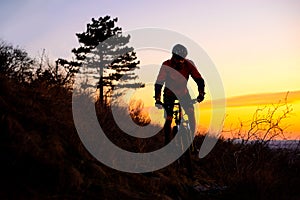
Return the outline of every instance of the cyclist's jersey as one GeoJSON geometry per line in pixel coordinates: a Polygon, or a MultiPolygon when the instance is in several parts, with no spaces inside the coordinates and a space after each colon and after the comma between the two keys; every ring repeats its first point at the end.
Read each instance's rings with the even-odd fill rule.
{"type": "MultiPolygon", "coordinates": [[[[194,64],[191,60],[185,59],[183,63],[181,64],[177,64],[171,59],[164,61],[159,72],[156,82],[156,84],[163,85],[165,85],[164,91],[164,95],[173,95],[173,93],[177,96],[184,96],[188,93],[187,84],[190,74],[196,83],[198,83],[199,82],[196,80],[203,80],[202,77],[194,65],[194,64]]],[[[198,84],[198,88],[199,88],[199,84],[198,84]]]]}

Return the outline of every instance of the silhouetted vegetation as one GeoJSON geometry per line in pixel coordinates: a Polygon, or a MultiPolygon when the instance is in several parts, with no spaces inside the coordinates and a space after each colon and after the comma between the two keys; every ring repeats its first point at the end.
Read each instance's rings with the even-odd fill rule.
{"type": "Polygon", "coordinates": [[[46,84],[49,87],[61,86],[66,88],[71,89],[74,79],[73,79],[76,72],[78,72],[78,69],[74,67],[72,62],[69,66],[60,60],[56,61],[55,64],[51,64],[51,63],[45,54],[45,49],[43,52],[39,60],[31,58],[26,51],[18,47],[16,47],[1,40],[0,43],[0,72],[2,76],[5,76],[23,85],[25,84],[36,85],[46,84]]]}
{"type": "Polygon", "coordinates": [[[232,137],[235,138],[240,139],[242,143],[248,143],[254,141],[263,145],[268,145],[272,140],[277,139],[285,139],[285,133],[286,128],[290,125],[284,124],[284,121],[290,117],[293,113],[293,109],[291,104],[288,104],[287,100],[288,96],[288,92],[285,98],[277,103],[267,106],[257,108],[252,118],[249,122],[240,122],[240,126],[236,129],[227,131],[225,132],[232,132],[232,137]]]}
{"type": "Polygon", "coordinates": [[[13,45],[7,43],[1,40],[0,41],[0,72],[1,74],[14,79],[21,83],[23,83],[31,81],[34,75],[33,70],[33,66],[34,60],[29,57],[26,51],[18,47],[13,47],[13,45]]]}
{"type": "MultiPolygon", "coordinates": [[[[79,68],[75,64],[68,61],[58,60],[53,66],[43,54],[39,61],[30,58],[25,51],[2,41],[0,45],[0,161],[1,165],[0,194],[0,199],[300,199],[300,193],[298,189],[300,183],[300,147],[287,149],[279,148],[271,148],[260,142],[246,143],[237,143],[231,140],[219,139],[214,149],[204,158],[200,160],[196,154],[192,156],[192,163],[195,175],[193,179],[188,178],[188,174],[185,168],[174,163],[160,170],[151,173],[139,174],[124,173],[110,168],[97,161],[84,147],[79,138],[74,125],[72,113],[72,89],[73,77],[79,68]]],[[[163,147],[164,139],[161,131],[153,137],[144,139],[137,138],[127,135],[118,128],[109,109],[100,109],[102,103],[98,100],[95,105],[99,122],[110,140],[122,148],[134,152],[149,152],[163,147]]],[[[132,101],[129,108],[118,108],[118,114],[131,117],[137,124],[144,126],[150,123],[148,116],[143,110],[142,102],[132,101]]],[[[90,27],[96,26],[96,31],[99,23],[103,23],[112,28],[115,24],[108,17],[93,21],[90,27]]],[[[195,139],[195,148],[199,149],[204,139],[204,135],[198,135],[195,139]]],[[[256,118],[255,125],[259,124],[261,118],[256,118]]],[[[280,123],[271,123],[280,127],[280,123]]]]}
{"type": "Polygon", "coordinates": [[[129,107],[128,109],[131,117],[133,121],[137,124],[141,126],[144,126],[148,125],[151,121],[151,119],[148,113],[144,109],[144,104],[142,100],[140,100],[132,99],[129,103],[129,107]]]}
{"type": "MultiPolygon", "coordinates": [[[[1,75],[0,119],[1,185],[0,198],[5,199],[9,198],[26,199],[30,198],[39,199],[117,199],[189,199],[193,198],[216,199],[228,198],[237,199],[283,199],[287,198],[296,199],[300,195],[298,190],[300,161],[299,156],[299,149],[271,149],[265,146],[257,144],[238,144],[220,139],[217,145],[209,155],[200,161],[196,154],[192,158],[195,175],[195,180],[189,180],[184,168],[178,168],[173,164],[161,170],[145,174],[133,174],[116,171],[105,166],[93,158],[84,148],[77,134],[73,123],[71,105],[71,92],[62,87],[50,88],[44,85],[34,87],[21,85],[19,82],[1,75]]],[[[104,128],[109,138],[122,148],[135,152],[147,152],[163,147],[163,134],[160,133],[148,140],[128,137],[118,129],[108,111],[98,113],[100,122],[105,124],[104,128]]],[[[195,138],[195,147],[199,148],[203,140],[203,135],[195,138]]],[[[120,114],[128,110],[120,108],[120,114]]]]}

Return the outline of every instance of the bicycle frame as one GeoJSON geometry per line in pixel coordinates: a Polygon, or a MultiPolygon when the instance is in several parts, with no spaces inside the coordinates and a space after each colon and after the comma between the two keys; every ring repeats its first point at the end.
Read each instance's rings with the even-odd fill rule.
{"type": "MultiPolygon", "coordinates": [[[[182,108],[180,104],[179,100],[175,100],[173,110],[173,118],[175,121],[175,123],[176,125],[172,127],[172,136],[175,137],[175,136],[179,130],[181,130],[183,127],[186,137],[187,135],[187,141],[192,144],[192,151],[194,151],[194,147],[192,142],[194,137],[191,132],[190,128],[189,121],[185,116],[187,116],[187,114],[182,112],[182,108]]],[[[197,99],[192,99],[191,102],[191,104],[193,104],[198,102],[197,99]]],[[[160,104],[164,107],[169,104],[162,103],[160,104]]]]}
{"type": "Polygon", "coordinates": [[[173,136],[174,138],[177,133],[177,132],[183,128],[188,140],[192,143],[192,151],[194,148],[193,144],[191,141],[193,140],[193,136],[191,132],[188,118],[186,118],[184,117],[188,115],[184,113],[183,114],[181,106],[178,100],[175,101],[178,101],[174,103],[173,114],[173,119],[175,120],[175,124],[176,124],[172,129],[173,136]]]}

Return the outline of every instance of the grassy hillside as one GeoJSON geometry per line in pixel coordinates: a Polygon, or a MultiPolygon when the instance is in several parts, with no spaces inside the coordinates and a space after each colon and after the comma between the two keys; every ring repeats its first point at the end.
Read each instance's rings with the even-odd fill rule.
{"type": "MultiPolygon", "coordinates": [[[[0,77],[0,160],[1,164],[0,199],[300,199],[300,194],[298,187],[300,183],[300,153],[299,149],[290,150],[278,149],[270,149],[259,144],[247,145],[235,144],[230,141],[219,140],[216,146],[208,156],[200,160],[193,154],[192,163],[195,170],[195,178],[192,180],[188,178],[186,170],[182,168],[178,169],[174,164],[153,173],[139,174],[124,173],[107,167],[97,161],[84,148],[76,132],[72,117],[71,98],[72,93],[61,87],[50,86],[42,83],[27,85],[20,85],[19,83],[5,77],[0,77]]],[[[115,143],[123,148],[136,152],[145,152],[160,148],[163,144],[162,132],[148,141],[126,136],[117,128],[109,114],[98,112],[99,117],[105,114],[106,118],[98,117],[101,124],[105,123],[108,137],[115,143]]],[[[200,147],[204,136],[200,136],[195,139],[195,147],[200,147]]]]}

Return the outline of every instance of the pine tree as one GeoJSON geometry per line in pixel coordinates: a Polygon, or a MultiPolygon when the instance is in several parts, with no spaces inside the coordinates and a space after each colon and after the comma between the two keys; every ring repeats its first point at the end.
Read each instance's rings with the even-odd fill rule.
{"type": "Polygon", "coordinates": [[[100,104],[105,103],[105,97],[107,97],[111,94],[113,90],[117,89],[117,83],[119,83],[122,77],[123,84],[118,84],[119,87],[140,87],[143,85],[139,83],[129,83],[137,77],[132,70],[138,69],[139,60],[138,62],[133,48],[127,46],[131,36],[123,36],[121,28],[116,26],[117,18],[111,19],[110,15],[96,19],[92,18],[92,22],[88,24],[85,32],[77,33],[78,40],[81,45],[79,48],[75,48],[71,51],[74,53],[79,64],[86,64],[90,70],[88,73],[94,78],[97,79],[97,87],[99,90],[99,96],[100,104]]]}

